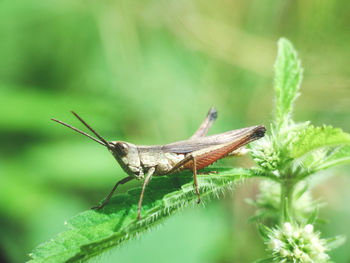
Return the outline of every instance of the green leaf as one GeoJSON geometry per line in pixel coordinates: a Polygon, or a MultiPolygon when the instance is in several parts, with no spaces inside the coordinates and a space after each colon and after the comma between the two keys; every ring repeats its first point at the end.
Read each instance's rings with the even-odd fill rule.
{"type": "Polygon", "coordinates": [[[350,145],[343,145],[345,146],[338,147],[331,152],[332,153],[327,156],[326,156],[317,168],[317,171],[322,170],[338,165],[343,164],[350,163],[350,145]]]}
{"type": "Polygon", "coordinates": [[[284,38],[281,38],[278,42],[278,52],[277,57],[274,68],[275,74],[274,85],[276,96],[276,122],[277,126],[279,126],[291,117],[292,109],[292,104],[299,94],[298,92],[299,90],[302,78],[302,69],[296,52],[291,42],[284,38]]]}
{"type": "Polygon", "coordinates": [[[259,223],[258,225],[257,223],[258,230],[263,239],[266,241],[270,239],[269,234],[270,236],[273,232],[270,228],[265,225],[261,223],[259,223]]]}
{"type": "Polygon", "coordinates": [[[330,238],[326,239],[326,245],[328,249],[333,249],[338,247],[344,244],[346,240],[346,237],[342,235],[340,235],[330,238]]]}
{"type": "Polygon", "coordinates": [[[296,159],[300,157],[309,152],[322,147],[331,146],[338,146],[344,144],[350,144],[350,135],[344,132],[338,128],[334,128],[330,126],[326,126],[318,127],[310,126],[299,134],[298,138],[293,143],[291,151],[291,156],[296,159]]]}
{"type": "Polygon", "coordinates": [[[310,154],[304,155],[301,159],[296,161],[296,165],[302,168],[302,171],[299,178],[304,178],[319,171],[327,169],[332,167],[343,164],[350,163],[350,145],[342,145],[344,146],[333,147],[329,147],[317,149],[310,154]]]}
{"type": "MultiPolygon", "coordinates": [[[[195,204],[198,198],[194,190],[193,183],[193,175],[190,173],[180,173],[182,174],[160,177],[154,177],[146,190],[143,203],[141,220],[137,221],[137,204],[140,196],[141,188],[130,189],[126,194],[116,195],[105,208],[100,211],[91,210],[83,212],[74,217],[66,223],[68,229],[58,235],[50,241],[39,246],[30,255],[32,259],[30,262],[77,262],[84,261],[92,257],[100,254],[106,250],[116,246],[155,225],[171,214],[191,204],[195,204]]],[[[211,197],[217,196],[245,178],[251,175],[250,170],[241,168],[233,169],[217,168],[218,174],[202,174],[198,175],[198,182],[202,200],[207,200],[211,197]]]]}
{"type": "Polygon", "coordinates": [[[301,189],[296,189],[294,195],[294,199],[298,200],[300,198],[306,193],[309,187],[309,186],[306,182],[302,187],[301,189]]]}
{"type": "Polygon", "coordinates": [[[316,222],[318,215],[319,211],[319,207],[317,206],[314,210],[314,211],[311,215],[307,221],[307,224],[314,224],[316,222]]]}

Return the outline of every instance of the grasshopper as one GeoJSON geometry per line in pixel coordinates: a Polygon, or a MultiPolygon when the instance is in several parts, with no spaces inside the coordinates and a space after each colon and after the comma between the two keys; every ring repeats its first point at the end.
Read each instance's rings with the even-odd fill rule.
{"type": "Polygon", "coordinates": [[[168,144],[151,146],[137,145],[123,141],[112,141],[108,142],[86,123],[79,115],[72,111],[72,112],[91,132],[97,136],[96,138],[72,126],[56,119],[51,119],[89,138],[106,147],[115,158],[128,176],[117,182],[102,204],[94,207],[91,209],[100,209],[106,206],[115,191],[119,185],[124,184],[134,179],[143,180],[142,190],[139,198],[137,219],[141,219],[141,210],[143,198],[146,187],[153,176],[160,176],[174,174],[187,168],[193,172],[195,191],[198,197],[198,205],[201,200],[198,188],[197,175],[198,171],[208,166],[218,160],[227,156],[238,155],[242,152],[242,147],[247,144],[264,136],[266,129],[263,125],[249,127],[230,131],[218,134],[207,136],[207,132],[217,117],[217,112],[215,108],[211,108],[206,117],[197,130],[189,139],[168,144]]]}

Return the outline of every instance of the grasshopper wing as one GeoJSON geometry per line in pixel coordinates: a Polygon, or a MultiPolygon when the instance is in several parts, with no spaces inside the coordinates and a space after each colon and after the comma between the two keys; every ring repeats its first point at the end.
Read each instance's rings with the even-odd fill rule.
{"type": "Polygon", "coordinates": [[[246,128],[235,130],[230,131],[223,133],[203,137],[199,137],[187,140],[167,144],[161,147],[161,151],[176,153],[185,154],[204,149],[212,146],[216,146],[225,144],[236,141],[241,141],[240,147],[250,142],[260,138],[264,136],[266,129],[263,125],[259,126],[254,126],[246,128]]]}

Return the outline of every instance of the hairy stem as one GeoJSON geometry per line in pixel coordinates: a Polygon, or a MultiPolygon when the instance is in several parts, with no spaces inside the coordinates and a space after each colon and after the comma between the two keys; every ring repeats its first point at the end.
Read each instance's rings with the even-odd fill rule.
{"type": "Polygon", "coordinates": [[[293,198],[293,194],[295,183],[293,180],[289,179],[284,179],[286,180],[281,181],[281,186],[280,207],[280,215],[281,224],[282,224],[287,221],[290,221],[290,218],[293,217],[293,209],[292,205],[293,198]]]}

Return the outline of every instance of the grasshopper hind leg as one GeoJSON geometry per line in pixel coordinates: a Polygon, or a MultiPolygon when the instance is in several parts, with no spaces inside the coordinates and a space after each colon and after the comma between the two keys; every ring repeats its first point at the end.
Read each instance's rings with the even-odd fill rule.
{"type": "Polygon", "coordinates": [[[209,111],[206,118],[204,120],[201,124],[200,126],[190,139],[193,139],[206,136],[207,133],[209,129],[210,128],[217,117],[217,112],[215,108],[213,106],[209,111]]]}
{"type": "Polygon", "coordinates": [[[198,187],[197,174],[197,169],[196,160],[193,156],[193,169],[194,181],[195,190],[198,197],[197,205],[198,204],[200,204],[201,200],[199,191],[198,187]]]}
{"type": "Polygon", "coordinates": [[[197,203],[199,204],[201,201],[200,195],[198,187],[197,174],[197,163],[196,156],[195,158],[192,154],[188,154],[185,158],[176,164],[168,173],[171,174],[181,170],[184,168],[191,169],[194,177],[194,184],[196,193],[198,197],[198,199],[197,203]],[[190,164],[188,163],[192,161],[192,166],[186,167],[187,164],[190,164]]]}

